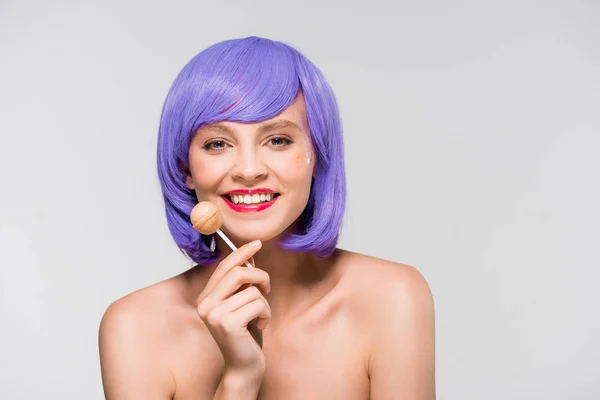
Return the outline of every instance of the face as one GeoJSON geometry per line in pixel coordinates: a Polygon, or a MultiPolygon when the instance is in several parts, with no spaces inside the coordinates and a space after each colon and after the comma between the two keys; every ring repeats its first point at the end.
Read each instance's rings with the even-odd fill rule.
{"type": "Polygon", "coordinates": [[[290,106],[274,118],[257,123],[241,123],[224,121],[202,127],[194,136],[189,151],[189,173],[186,178],[186,187],[195,190],[198,200],[212,202],[222,211],[224,223],[222,229],[229,237],[240,245],[255,239],[266,241],[284,233],[301,214],[308,201],[315,163],[309,133],[303,96],[299,94],[290,106]]]}

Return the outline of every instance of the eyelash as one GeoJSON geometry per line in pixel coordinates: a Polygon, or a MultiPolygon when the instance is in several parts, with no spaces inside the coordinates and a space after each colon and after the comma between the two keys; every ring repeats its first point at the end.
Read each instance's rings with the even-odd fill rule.
{"type": "MultiPolygon", "coordinates": [[[[214,153],[218,153],[224,151],[226,144],[225,140],[218,140],[214,140],[207,143],[202,147],[207,151],[214,153]],[[218,143],[222,143],[224,146],[217,149],[211,146],[218,143]]],[[[273,145],[279,148],[284,148],[289,146],[295,142],[285,137],[281,136],[276,136],[269,139],[269,142],[272,142],[274,140],[281,140],[285,143],[282,145],[273,145]]]]}

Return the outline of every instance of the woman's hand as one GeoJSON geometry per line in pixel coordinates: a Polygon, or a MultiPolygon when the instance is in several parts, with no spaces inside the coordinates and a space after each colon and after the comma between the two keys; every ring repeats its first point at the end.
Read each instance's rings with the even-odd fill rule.
{"type": "Polygon", "coordinates": [[[241,247],[220,262],[196,302],[198,314],[206,325],[220,349],[225,361],[225,374],[247,377],[250,380],[262,381],[265,368],[264,354],[255,336],[259,337],[256,332],[249,332],[255,327],[259,334],[269,323],[271,316],[271,310],[263,294],[269,293],[270,289],[269,275],[264,271],[257,268],[250,268],[243,266],[244,261],[250,259],[261,247],[261,241],[255,241],[241,247]]]}

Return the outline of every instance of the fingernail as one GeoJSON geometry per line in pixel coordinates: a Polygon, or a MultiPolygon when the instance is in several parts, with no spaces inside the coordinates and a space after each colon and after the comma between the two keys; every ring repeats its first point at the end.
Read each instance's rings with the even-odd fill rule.
{"type": "Polygon", "coordinates": [[[260,240],[256,240],[252,242],[251,241],[250,246],[252,248],[259,248],[261,246],[261,242],[260,240]]]}

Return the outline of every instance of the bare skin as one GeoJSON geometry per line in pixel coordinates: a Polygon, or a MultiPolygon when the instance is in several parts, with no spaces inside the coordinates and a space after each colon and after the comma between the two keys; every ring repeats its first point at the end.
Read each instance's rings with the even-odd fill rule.
{"type": "Polygon", "coordinates": [[[204,127],[197,132],[190,146],[186,187],[195,191],[198,201],[211,201],[220,208],[224,219],[223,230],[236,245],[247,243],[233,254],[219,238],[216,245],[222,257],[210,267],[195,267],[175,277],[135,292],[113,303],[105,313],[100,327],[99,342],[103,383],[107,400],[224,399],[257,399],[435,400],[434,357],[434,311],[432,295],[423,276],[413,267],[341,250],[324,259],[308,253],[284,251],[276,244],[295,229],[295,224],[307,204],[313,178],[317,175],[302,93],[280,114],[270,120],[254,123],[221,122],[204,127]],[[265,211],[242,214],[226,204],[226,197],[231,190],[265,188],[279,194],[275,203],[265,211]],[[257,346],[247,327],[254,317],[262,333],[263,349],[257,346]],[[258,238],[263,246],[250,252],[248,243],[258,238]],[[239,267],[251,256],[256,268],[239,267]],[[231,280],[234,269],[242,279],[231,280]],[[224,323],[237,329],[221,329],[224,323]]]}
{"type": "MultiPolygon", "coordinates": [[[[412,399],[435,399],[434,364],[433,306],[428,287],[420,274],[412,267],[345,251],[340,249],[324,263],[319,283],[302,294],[302,302],[284,315],[275,315],[263,332],[266,369],[258,398],[263,399],[412,399]],[[411,305],[397,303],[410,298],[411,305]],[[407,327],[398,326],[399,321],[411,324],[407,327]]],[[[195,299],[215,267],[195,267],[182,274],[133,293],[112,304],[103,319],[100,336],[103,378],[108,399],[142,398],[149,399],[213,399],[223,371],[223,357],[207,329],[197,315],[195,299]],[[127,397],[118,393],[124,379],[128,387],[139,384],[139,397],[127,397]],[[135,377],[137,370],[143,376],[135,377]]]]}

